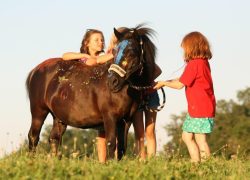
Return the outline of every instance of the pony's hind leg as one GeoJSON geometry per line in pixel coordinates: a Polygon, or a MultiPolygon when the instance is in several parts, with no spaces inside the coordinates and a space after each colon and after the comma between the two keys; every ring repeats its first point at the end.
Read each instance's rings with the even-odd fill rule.
{"type": "Polygon", "coordinates": [[[35,152],[36,147],[39,141],[39,138],[42,126],[46,117],[49,112],[50,111],[42,110],[40,111],[32,111],[32,121],[30,129],[28,134],[29,146],[29,150],[33,152],[35,152]]]}
{"type": "Polygon", "coordinates": [[[51,153],[54,157],[55,156],[58,154],[58,146],[61,145],[62,139],[62,137],[67,127],[67,125],[61,122],[58,118],[54,118],[53,125],[50,135],[49,140],[50,145],[51,149],[51,153]]]}

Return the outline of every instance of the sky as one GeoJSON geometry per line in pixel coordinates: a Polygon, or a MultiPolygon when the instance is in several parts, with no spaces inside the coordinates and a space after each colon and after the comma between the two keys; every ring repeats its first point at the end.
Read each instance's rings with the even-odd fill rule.
{"type": "MultiPolygon", "coordinates": [[[[250,0],[191,0],[185,1],[177,0],[173,1],[167,0],[136,0],[116,1],[112,0],[100,1],[66,0],[45,0],[41,1],[23,0],[10,0],[6,1],[0,0],[0,52],[1,62],[0,79],[1,85],[0,92],[0,156],[17,149],[27,137],[31,122],[29,103],[25,87],[25,80],[30,70],[46,59],[54,57],[60,57],[65,52],[79,52],[81,41],[86,29],[95,28],[103,31],[107,46],[114,27],[126,26],[131,28],[141,23],[147,23],[147,26],[155,30],[156,34],[153,40],[157,48],[157,63],[163,71],[158,80],[166,80],[180,76],[184,66],[180,44],[183,37],[191,31],[199,31],[207,37],[211,45],[213,57],[210,62],[214,84],[215,93],[217,100],[223,99],[227,100],[232,99],[236,100],[237,91],[250,87],[250,55],[249,51],[250,33],[250,0]]],[[[158,113],[156,125],[156,133],[158,145],[157,149],[161,150],[163,146],[169,139],[163,127],[171,122],[171,114],[179,114],[187,109],[184,89],[180,90],[165,88],[166,98],[166,104],[163,110],[158,113]]],[[[44,124],[51,124],[52,120],[49,116],[44,124]]],[[[162,103],[162,95],[159,90],[160,99],[162,103]]]]}

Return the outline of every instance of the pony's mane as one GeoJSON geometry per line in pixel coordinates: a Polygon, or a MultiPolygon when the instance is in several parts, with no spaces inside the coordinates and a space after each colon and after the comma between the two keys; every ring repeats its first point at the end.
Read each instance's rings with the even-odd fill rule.
{"type": "Polygon", "coordinates": [[[145,70],[144,75],[145,77],[146,75],[149,80],[149,81],[153,81],[155,70],[155,65],[156,53],[157,49],[151,39],[155,36],[155,32],[153,29],[146,27],[145,28],[145,24],[140,24],[135,27],[136,28],[132,28],[131,27],[130,32],[132,32],[132,38],[135,38],[138,42],[142,41],[143,43],[143,47],[142,45],[143,50],[144,72],[145,70]]]}
{"type": "Polygon", "coordinates": [[[146,69],[152,69],[153,67],[153,73],[155,69],[155,65],[156,53],[157,49],[155,45],[154,44],[151,39],[155,36],[155,31],[153,29],[145,27],[143,26],[145,25],[141,24],[136,27],[136,31],[137,31],[139,36],[141,37],[143,42],[144,58],[147,66],[149,66],[150,67],[146,69]]]}

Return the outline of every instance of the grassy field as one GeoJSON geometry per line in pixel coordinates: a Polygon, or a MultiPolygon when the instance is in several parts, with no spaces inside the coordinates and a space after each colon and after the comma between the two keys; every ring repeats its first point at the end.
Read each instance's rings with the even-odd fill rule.
{"type": "Polygon", "coordinates": [[[11,154],[5,157],[0,160],[0,179],[42,179],[40,180],[49,179],[96,179],[142,179],[241,179],[239,180],[250,179],[250,161],[243,158],[234,157],[234,159],[227,160],[222,157],[213,157],[205,162],[198,164],[194,164],[190,163],[188,158],[180,158],[171,156],[161,155],[141,162],[138,158],[126,157],[122,161],[111,160],[104,164],[100,164],[94,157],[69,158],[63,157],[59,160],[58,158],[52,157],[45,153],[38,153],[35,155],[31,155],[24,151],[19,151],[21,152],[11,154]]]}

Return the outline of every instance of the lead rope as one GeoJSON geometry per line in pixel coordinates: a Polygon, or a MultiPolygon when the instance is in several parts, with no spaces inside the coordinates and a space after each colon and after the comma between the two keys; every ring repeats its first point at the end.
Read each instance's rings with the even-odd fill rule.
{"type": "Polygon", "coordinates": [[[145,106],[146,110],[150,111],[151,112],[158,112],[162,110],[164,108],[166,101],[166,99],[165,92],[163,88],[164,87],[160,88],[162,93],[163,99],[162,105],[161,103],[160,106],[159,106],[155,108],[151,108],[147,106],[147,103],[145,106]]]}
{"type": "MultiPolygon", "coordinates": [[[[161,105],[156,108],[151,108],[146,105],[145,106],[146,110],[150,111],[151,112],[158,112],[164,108],[166,101],[165,92],[163,88],[163,86],[161,89],[163,97],[163,101],[161,105]]],[[[172,77],[173,75],[174,74],[182,69],[186,64],[183,64],[183,65],[172,73],[171,74],[172,77]]]]}

